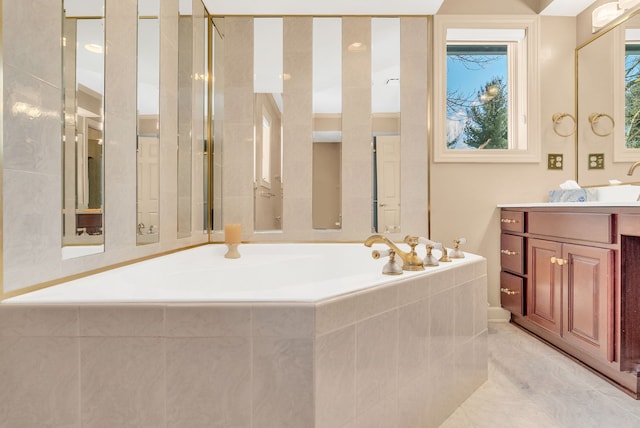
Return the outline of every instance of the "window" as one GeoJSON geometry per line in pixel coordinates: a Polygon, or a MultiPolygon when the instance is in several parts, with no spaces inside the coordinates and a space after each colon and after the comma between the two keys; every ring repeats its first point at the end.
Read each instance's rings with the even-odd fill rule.
{"type": "Polygon", "coordinates": [[[539,147],[537,135],[538,111],[538,100],[535,83],[537,79],[535,55],[535,18],[505,19],[498,17],[471,17],[435,16],[435,84],[434,161],[439,162],[539,162],[539,147]]]}

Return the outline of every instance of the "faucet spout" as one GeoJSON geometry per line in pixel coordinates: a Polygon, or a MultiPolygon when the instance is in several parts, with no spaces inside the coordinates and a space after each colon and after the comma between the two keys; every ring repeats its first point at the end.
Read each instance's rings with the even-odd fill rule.
{"type": "Polygon", "coordinates": [[[628,176],[632,176],[634,172],[635,169],[639,166],[640,166],[640,161],[636,161],[638,162],[633,163],[627,173],[628,176]]]}
{"type": "Polygon", "coordinates": [[[414,243],[405,241],[411,246],[411,250],[408,252],[402,250],[388,238],[379,234],[374,234],[367,238],[364,243],[365,246],[370,247],[374,244],[379,243],[387,245],[391,249],[403,260],[403,269],[406,270],[413,271],[424,270],[423,262],[417,255],[415,251],[415,246],[417,243],[417,238],[414,243]]]}

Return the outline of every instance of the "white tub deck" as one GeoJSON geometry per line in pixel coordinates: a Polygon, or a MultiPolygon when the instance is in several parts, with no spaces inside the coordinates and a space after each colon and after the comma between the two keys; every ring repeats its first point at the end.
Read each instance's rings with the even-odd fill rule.
{"type": "MultiPolygon", "coordinates": [[[[465,259],[459,259],[417,272],[405,272],[401,275],[382,275],[382,269],[387,259],[374,260],[371,256],[372,249],[386,249],[382,244],[368,248],[362,244],[297,244],[244,244],[239,246],[241,259],[225,259],[226,246],[221,244],[206,245],[117,268],[4,300],[2,304],[21,303],[132,303],[155,302],[316,302],[420,275],[427,275],[477,261],[483,258],[467,253],[465,259]]],[[[417,249],[419,255],[423,257],[424,245],[417,249]]],[[[434,255],[441,255],[435,249],[434,255]]]]}

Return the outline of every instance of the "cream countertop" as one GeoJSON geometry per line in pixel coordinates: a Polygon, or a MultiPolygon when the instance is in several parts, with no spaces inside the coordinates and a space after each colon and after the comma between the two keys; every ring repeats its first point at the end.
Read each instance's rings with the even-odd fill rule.
{"type": "Polygon", "coordinates": [[[640,207],[640,202],[636,201],[621,202],[601,201],[591,201],[589,202],[538,202],[520,203],[498,204],[497,208],[537,208],[570,207],[582,207],[586,208],[595,207],[640,207]]]}

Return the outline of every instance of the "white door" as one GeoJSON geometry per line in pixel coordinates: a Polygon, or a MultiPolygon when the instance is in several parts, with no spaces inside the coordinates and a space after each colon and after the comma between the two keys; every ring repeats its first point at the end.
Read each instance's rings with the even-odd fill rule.
{"type": "Polygon", "coordinates": [[[389,232],[400,232],[400,135],[392,136],[376,136],[377,179],[378,205],[377,209],[378,223],[378,232],[382,233],[389,232]]]}

